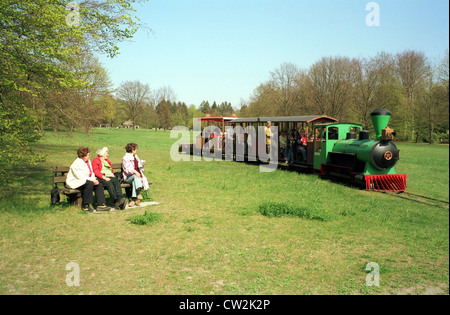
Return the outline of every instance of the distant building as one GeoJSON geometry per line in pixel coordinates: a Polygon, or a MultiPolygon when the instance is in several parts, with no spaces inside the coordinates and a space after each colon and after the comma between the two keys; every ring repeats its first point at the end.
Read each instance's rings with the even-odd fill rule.
{"type": "Polygon", "coordinates": [[[133,126],[133,122],[130,120],[129,120],[125,122],[124,121],[123,126],[124,128],[133,129],[134,126],[134,129],[139,129],[140,127],[139,125],[133,126]]]}

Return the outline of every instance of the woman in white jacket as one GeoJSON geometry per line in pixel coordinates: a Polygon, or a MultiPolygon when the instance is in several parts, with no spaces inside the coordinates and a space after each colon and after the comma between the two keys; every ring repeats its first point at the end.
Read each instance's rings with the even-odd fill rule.
{"type": "Polygon", "coordinates": [[[94,211],[90,206],[93,202],[93,192],[95,192],[97,203],[97,211],[108,211],[112,208],[106,206],[106,201],[102,184],[97,180],[93,171],[90,156],[89,148],[85,147],[80,147],[77,152],[78,157],[72,164],[66,178],[66,183],[69,188],[80,190],[82,195],[82,210],[91,213],[94,211]]]}

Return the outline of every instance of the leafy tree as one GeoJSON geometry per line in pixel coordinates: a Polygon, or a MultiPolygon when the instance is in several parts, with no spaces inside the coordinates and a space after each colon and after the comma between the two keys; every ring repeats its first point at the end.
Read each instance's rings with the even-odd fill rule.
{"type": "Polygon", "coordinates": [[[36,127],[37,122],[28,108],[17,103],[9,104],[9,101],[4,101],[0,95],[0,181],[0,185],[6,182],[10,169],[20,167],[31,164],[33,165],[43,160],[43,156],[33,154],[28,144],[36,141],[42,136],[36,127]]]}
{"type": "Polygon", "coordinates": [[[202,101],[202,102],[199,107],[200,111],[204,114],[209,114],[211,110],[211,109],[210,105],[208,101],[202,101]]]}
{"type": "Polygon", "coordinates": [[[163,100],[155,107],[160,127],[164,129],[165,130],[172,126],[173,122],[173,117],[170,108],[170,102],[163,100]]]}
{"type": "Polygon", "coordinates": [[[195,105],[191,105],[188,107],[187,120],[187,125],[186,125],[189,129],[193,129],[193,119],[195,119],[200,118],[204,116],[204,113],[199,109],[197,109],[195,105]]]}
{"type": "Polygon", "coordinates": [[[222,102],[218,107],[220,115],[221,116],[231,116],[234,112],[234,110],[231,103],[226,102],[222,102]]]}

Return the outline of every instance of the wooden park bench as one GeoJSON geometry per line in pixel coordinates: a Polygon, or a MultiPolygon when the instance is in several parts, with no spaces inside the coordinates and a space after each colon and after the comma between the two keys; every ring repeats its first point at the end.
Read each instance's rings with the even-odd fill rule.
{"type": "MultiPolygon", "coordinates": [[[[54,186],[58,188],[59,192],[62,193],[68,197],[69,203],[77,205],[81,207],[82,200],[81,191],[77,189],[72,189],[68,187],[66,183],[67,174],[71,168],[68,166],[54,166],[53,169],[54,176],[53,180],[54,186]],[[63,187],[58,187],[59,184],[63,184],[63,187]]],[[[126,190],[126,194],[129,198],[131,195],[131,185],[127,183],[121,183],[121,187],[126,190]]],[[[116,174],[122,172],[121,163],[112,164],[112,167],[116,174]]],[[[149,180],[149,185],[153,184],[149,180]]]]}

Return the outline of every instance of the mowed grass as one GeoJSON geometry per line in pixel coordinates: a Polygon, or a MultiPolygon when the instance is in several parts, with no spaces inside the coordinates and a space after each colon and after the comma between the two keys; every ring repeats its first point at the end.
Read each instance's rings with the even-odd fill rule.
{"type": "MultiPolygon", "coordinates": [[[[260,173],[258,165],[221,161],[173,162],[168,152],[176,139],[170,139],[170,132],[95,129],[90,135],[47,132],[42,140],[33,147],[35,151],[47,155],[46,163],[13,174],[22,178],[2,190],[0,205],[0,294],[296,294],[370,294],[423,293],[448,294],[449,268],[449,212],[445,209],[402,199],[391,195],[366,191],[334,181],[323,180],[314,175],[279,170],[271,173],[260,173]],[[49,206],[52,183],[52,165],[71,165],[79,146],[88,145],[93,153],[98,147],[109,146],[112,162],[120,162],[127,142],[139,143],[138,155],[147,161],[146,175],[154,182],[150,195],[159,205],[93,215],[81,214],[79,209],[64,202],[56,207],[49,206]],[[302,209],[303,216],[265,216],[259,211],[266,206],[302,209]],[[380,266],[380,287],[366,285],[366,266],[371,261],[380,266]],[[80,268],[80,286],[68,286],[66,264],[76,262],[80,268]],[[158,218],[150,224],[132,224],[136,216],[151,214],[158,218]]],[[[448,146],[400,144],[401,159],[396,168],[398,173],[408,174],[408,191],[448,201],[449,157],[448,146]]]]}

